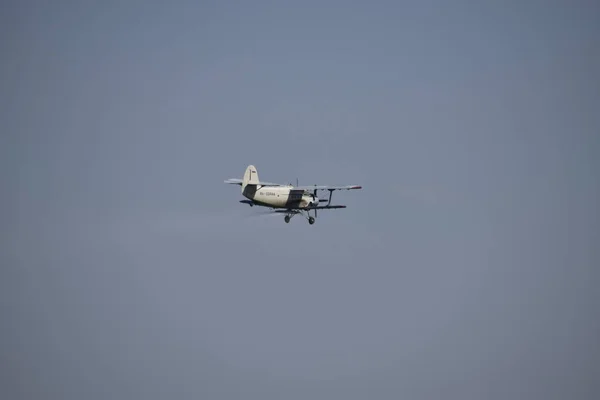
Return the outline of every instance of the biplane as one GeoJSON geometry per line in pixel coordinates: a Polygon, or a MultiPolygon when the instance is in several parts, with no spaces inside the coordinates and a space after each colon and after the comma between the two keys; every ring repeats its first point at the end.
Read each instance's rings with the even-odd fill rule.
{"type": "Polygon", "coordinates": [[[333,205],[331,202],[333,192],[337,190],[349,190],[362,189],[362,186],[355,185],[337,186],[324,185],[302,186],[287,184],[280,184],[260,181],[256,169],[253,165],[249,165],[246,169],[242,179],[233,178],[223,181],[228,184],[233,184],[241,186],[241,192],[245,199],[239,202],[253,206],[259,206],[271,208],[276,212],[285,214],[284,220],[288,224],[294,215],[303,215],[311,225],[315,222],[318,210],[342,209],[347,207],[344,205],[333,205]],[[317,197],[318,191],[329,191],[328,199],[317,197]],[[310,214],[312,210],[314,216],[310,214]]]}

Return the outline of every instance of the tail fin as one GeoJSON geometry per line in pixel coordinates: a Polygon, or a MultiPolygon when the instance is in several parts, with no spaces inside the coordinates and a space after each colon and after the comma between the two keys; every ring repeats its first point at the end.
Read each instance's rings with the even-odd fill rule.
{"type": "Polygon", "coordinates": [[[242,184],[242,191],[243,193],[247,185],[255,185],[259,184],[259,179],[256,168],[252,165],[249,165],[246,169],[243,177],[242,184]]]}

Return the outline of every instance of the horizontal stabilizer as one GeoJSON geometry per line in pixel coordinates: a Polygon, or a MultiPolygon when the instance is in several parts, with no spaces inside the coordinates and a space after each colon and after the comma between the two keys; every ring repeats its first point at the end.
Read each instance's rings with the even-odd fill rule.
{"type": "Polygon", "coordinates": [[[284,185],[276,183],[266,182],[260,181],[256,184],[259,186],[275,186],[279,187],[280,186],[284,186],[284,185]]]}
{"type": "MultiPolygon", "coordinates": [[[[240,185],[240,187],[243,183],[243,179],[232,178],[224,181],[224,183],[229,184],[233,184],[240,185]]],[[[262,186],[283,186],[283,185],[275,183],[265,182],[259,182],[255,183],[248,183],[253,185],[262,186]]]]}

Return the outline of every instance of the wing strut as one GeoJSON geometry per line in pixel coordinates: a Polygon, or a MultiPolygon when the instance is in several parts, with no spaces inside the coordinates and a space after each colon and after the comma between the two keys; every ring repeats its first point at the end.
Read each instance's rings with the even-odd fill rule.
{"type": "Polygon", "coordinates": [[[328,204],[331,205],[331,202],[332,194],[334,190],[335,189],[328,189],[329,191],[329,197],[328,204]]]}

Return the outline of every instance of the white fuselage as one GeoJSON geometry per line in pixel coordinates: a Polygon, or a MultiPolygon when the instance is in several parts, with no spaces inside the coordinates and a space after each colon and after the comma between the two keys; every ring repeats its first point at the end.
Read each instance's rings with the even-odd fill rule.
{"type": "Polygon", "coordinates": [[[257,203],[276,208],[304,208],[311,205],[314,206],[318,205],[319,201],[318,197],[306,192],[303,190],[295,190],[293,186],[271,186],[249,185],[243,189],[242,194],[247,198],[256,202],[257,203]]]}

